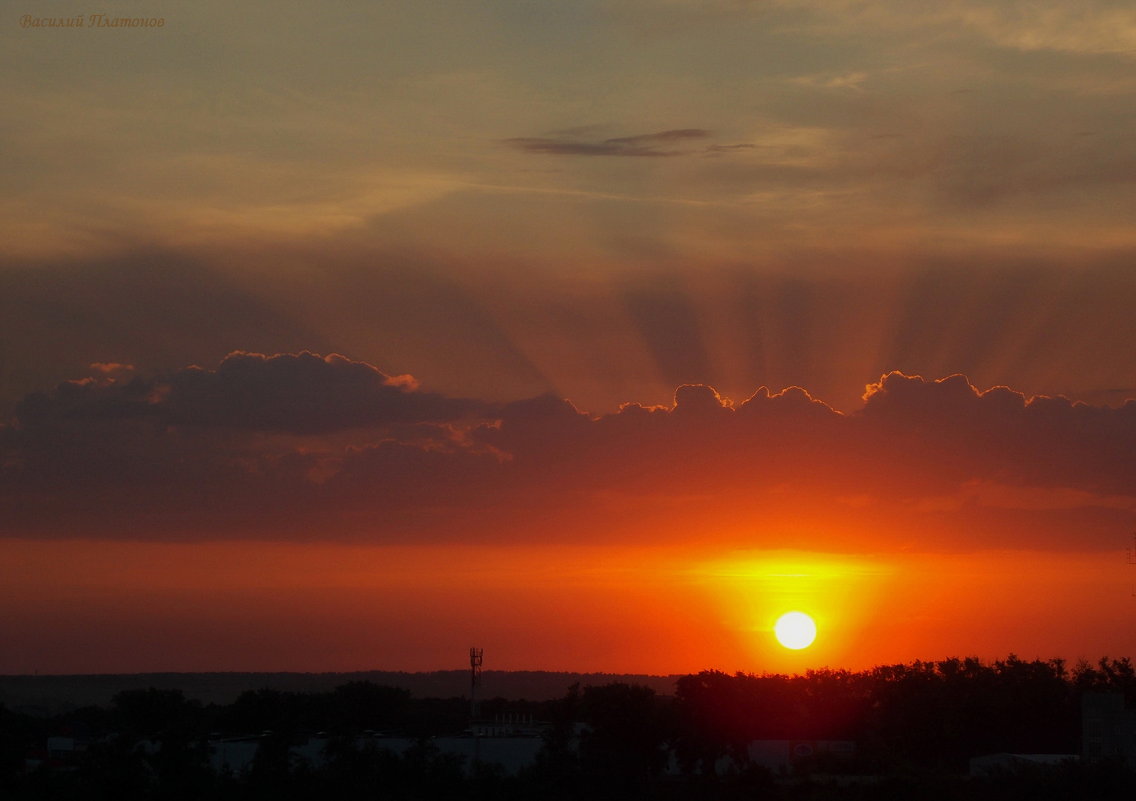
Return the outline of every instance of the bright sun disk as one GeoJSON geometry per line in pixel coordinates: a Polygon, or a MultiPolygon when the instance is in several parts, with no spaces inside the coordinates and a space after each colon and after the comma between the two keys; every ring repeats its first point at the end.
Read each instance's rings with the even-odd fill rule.
{"type": "Polygon", "coordinates": [[[793,611],[784,614],[775,622],[774,631],[776,638],[781,645],[788,649],[797,650],[806,648],[814,642],[817,633],[816,624],[810,616],[802,612],[793,611]]]}

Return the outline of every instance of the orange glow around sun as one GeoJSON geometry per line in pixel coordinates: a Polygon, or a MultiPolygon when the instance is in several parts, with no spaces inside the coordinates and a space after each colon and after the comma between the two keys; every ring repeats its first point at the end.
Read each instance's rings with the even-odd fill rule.
{"type": "Polygon", "coordinates": [[[777,550],[708,563],[699,568],[708,587],[712,585],[723,628],[730,631],[752,663],[772,671],[795,671],[806,667],[845,663],[863,640],[863,632],[874,623],[880,603],[895,571],[893,564],[869,558],[777,550]],[[807,647],[786,645],[777,623],[787,612],[806,610],[814,632],[824,632],[814,641],[806,637],[807,631],[786,632],[786,638],[795,644],[808,639],[807,647]]]}
{"type": "Polygon", "coordinates": [[[14,645],[7,653],[7,672],[35,672],[46,654],[61,654],[52,665],[54,672],[114,672],[182,670],[431,670],[461,665],[470,641],[483,647],[492,670],[569,670],[665,674],[714,670],[790,674],[827,667],[861,670],[877,665],[957,656],[1089,659],[1127,650],[1132,638],[1099,603],[1101,597],[1130,597],[1130,566],[1105,554],[1029,555],[1031,571],[1021,571],[1022,553],[854,555],[799,551],[722,550],[708,560],[695,549],[525,546],[510,547],[298,545],[216,542],[169,544],[10,540],[0,543],[0,582],[11,591],[0,600],[0,635],[14,645]],[[803,611],[814,620],[819,635],[809,647],[794,650],[777,643],[776,620],[788,611],[803,611]]]}

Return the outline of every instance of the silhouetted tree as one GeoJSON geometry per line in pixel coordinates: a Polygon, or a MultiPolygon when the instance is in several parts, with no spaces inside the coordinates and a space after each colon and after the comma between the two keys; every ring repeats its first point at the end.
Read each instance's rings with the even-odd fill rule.
{"type": "Polygon", "coordinates": [[[328,699],[326,718],[320,719],[321,728],[334,731],[360,731],[394,725],[403,719],[411,697],[409,691],[399,688],[378,685],[368,681],[356,681],[336,687],[328,699]]]}
{"type": "Polygon", "coordinates": [[[144,690],[128,690],[117,693],[112,700],[112,721],[119,730],[132,736],[156,738],[173,733],[184,734],[195,731],[202,716],[202,708],[200,702],[187,700],[181,690],[162,690],[152,688],[144,690]]]}
{"type": "Polygon", "coordinates": [[[1102,657],[1095,667],[1084,661],[1079,662],[1073,672],[1073,683],[1079,692],[1118,692],[1124,694],[1126,701],[1129,705],[1136,704],[1136,670],[1129,658],[1113,659],[1102,657]]]}
{"type": "Polygon", "coordinates": [[[651,688],[614,682],[608,685],[585,688],[580,700],[580,710],[585,727],[580,736],[580,757],[585,775],[593,792],[602,792],[619,797],[631,797],[642,792],[651,780],[659,776],[666,766],[667,754],[664,748],[672,733],[671,720],[666,706],[651,688]]]}
{"type": "Polygon", "coordinates": [[[565,696],[543,705],[543,719],[552,725],[543,735],[543,744],[532,765],[522,770],[521,774],[527,786],[540,793],[542,798],[551,801],[578,797],[581,779],[581,761],[576,745],[576,722],[580,717],[581,697],[579,683],[571,686],[565,696]]]}

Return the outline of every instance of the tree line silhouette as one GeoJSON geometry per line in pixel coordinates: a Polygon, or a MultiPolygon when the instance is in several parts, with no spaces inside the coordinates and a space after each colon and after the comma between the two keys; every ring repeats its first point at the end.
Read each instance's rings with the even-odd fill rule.
{"type": "Polygon", "coordinates": [[[244,692],[231,705],[203,704],[176,690],[130,690],[117,693],[109,707],[86,707],[56,716],[36,716],[0,707],[0,798],[29,799],[318,799],[586,799],[1065,798],[1129,798],[1136,788],[1133,770],[1119,761],[1069,763],[1054,767],[1025,767],[980,779],[964,778],[969,757],[997,752],[1078,754],[1081,750],[1081,699],[1086,693],[1117,692],[1136,705],[1136,671],[1128,658],[1067,666],[1061,659],[1025,661],[1012,656],[990,663],[971,658],[882,666],[860,672],[825,668],[795,675],[704,672],[679,677],[672,697],[633,683],[571,688],[559,699],[536,702],[495,698],[480,702],[483,718],[524,715],[545,722],[542,745],[533,762],[515,774],[441,750],[431,737],[460,733],[470,725],[468,698],[415,698],[406,690],[358,680],[318,694],[266,689],[244,692]],[[855,742],[854,753],[837,757],[822,753],[795,761],[790,771],[775,772],[747,760],[747,747],[753,740],[834,740],[855,742]],[[252,761],[239,773],[210,767],[209,740],[224,735],[256,735],[259,743],[252,761]],[[63,767],[46,763],[29,770],[25,761],[51,736],[68,733],[85,738],[87,749],[63,767]],[[293,748],[318,732],[327,745],[318,761],[298,759],[293,748]],[[400,753],[382,748],[383,739],[363,732],[394,734],[417,741],[400,753]]]}

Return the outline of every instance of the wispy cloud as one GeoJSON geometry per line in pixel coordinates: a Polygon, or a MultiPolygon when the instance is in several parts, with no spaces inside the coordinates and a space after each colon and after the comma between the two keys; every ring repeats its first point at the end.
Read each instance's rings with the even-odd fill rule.
{"type": "Polygon", "coordinates": [[[736,149],[750,147],[750,145],[710,145],[699,148],[688,146],[696,140],[704,140],[711,137],[711,131],[699,128],[672,129],[659,132],[601,139],[588,139],[578,135],[591,130],[586,128],[567,131],[551,137],[521,137],[506,139],[504,143],[522,151],[541,154],[587,156],[664,157],[684,156],[710,152],[716,153],[736,149]]]}

